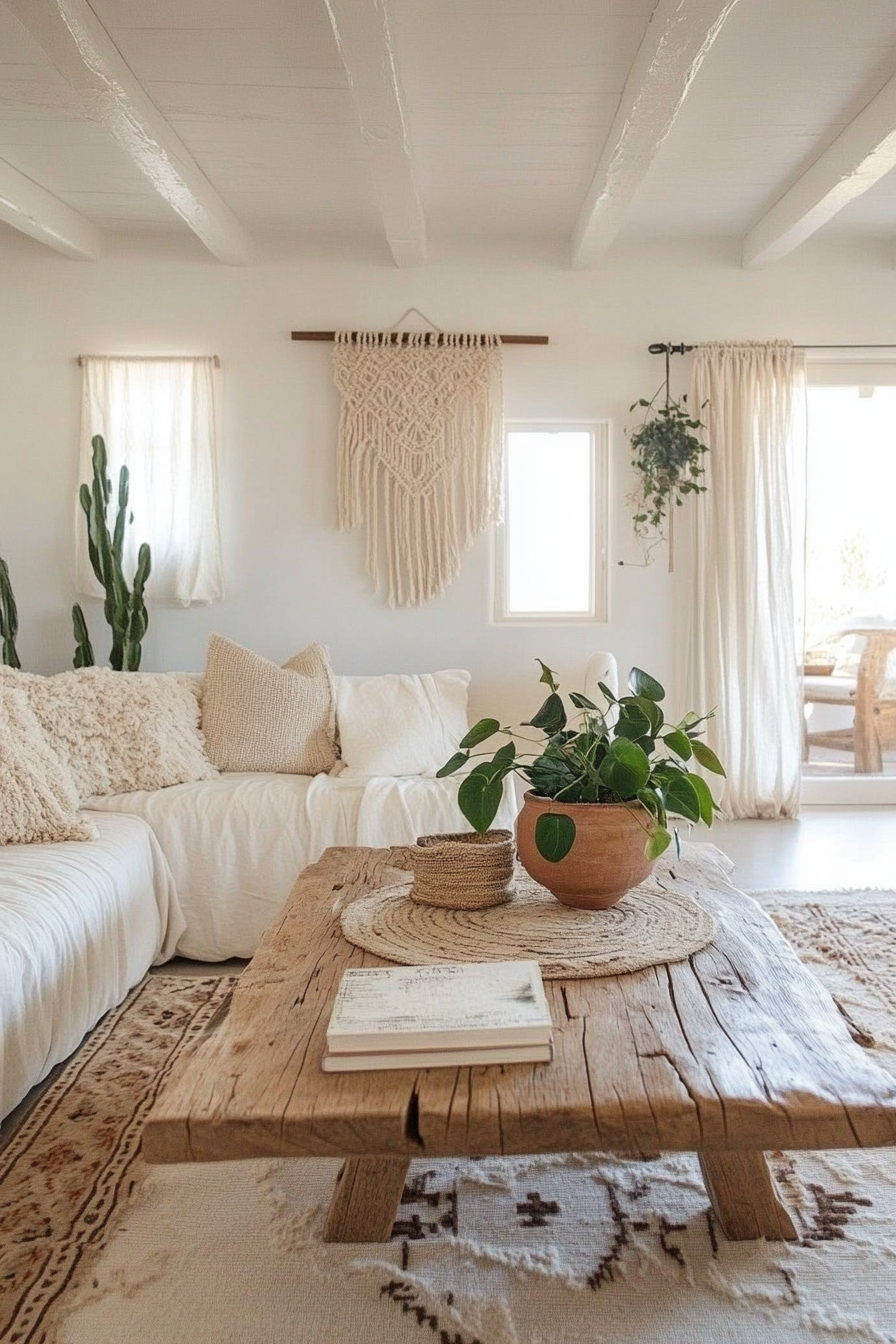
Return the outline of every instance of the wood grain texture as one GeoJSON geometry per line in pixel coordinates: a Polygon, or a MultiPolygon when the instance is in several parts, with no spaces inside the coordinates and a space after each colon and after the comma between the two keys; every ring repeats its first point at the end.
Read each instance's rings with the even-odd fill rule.
{"type": "Polygon", "coordinates": [[[763,1152],[713,1152],[699,1154],[700,1165],[712,1206],[724,1233],[731,1240],[748,1240],[762,1238],[769,1240],[798,1240],[798,1234],[786,1209],[779,1201],[763,1152]]]}
{"type": "Polygon", "coordinates": [[[393,878],[400,853],[358,849],[330,850],[300,877],[279,921],[272,925],[235,989],[230,1015],[177,1068],[144,1129],[144,1152],[149,1162],[206,1161],[269,1156],[476,1156],[579,1150],[755,1152],[773,1148],[842,1148],[896,1144],[896,1081],[880,1070],[852,1040],[830,996],[806,969],[759,906],[730,886],[710,846],[690,846],[686,866],[661,861],[652,880],[687,891],[714,913],[720,927],[715,942],[688,960],[614,978],[546,983],[556,1031],[553,1063],[325,1075],[320,1068],[332,999],[345,967],[385,964],[342,939],[338,915],[346,902],[393,878]]]}
{"type": "Polygon", "coordinates": [[[376,1158],[354,1157],[346,1160],[338,1176],[327,1219],[324,1240],[328,1242],[362,1242],[385,1241],[389,1239],[403,1191],[409,1163],[408,1158],[376,1158]]]}

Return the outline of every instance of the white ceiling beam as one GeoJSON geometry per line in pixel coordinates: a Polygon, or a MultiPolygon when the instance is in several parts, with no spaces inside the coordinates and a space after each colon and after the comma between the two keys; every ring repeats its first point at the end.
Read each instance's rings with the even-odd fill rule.
{"type": "Polygon", "coordinates": [[[11,226],[68,257],[79,260],[97,260],[101,252],[101,234],[94,224],[5,161],[0,160],[0,219],[11,226]]]}
{"type": "Polygon", "coordinates": [[[326,0],[333,31],[346,71],[372,175],[375,196],[393,258],[399,267],[420,266],[426,262],[426,225],[411,158],[401,87],[396,63],[385,0],[326,0]]]}
{"type": "Polygon", "coordinates": [[[619,234],[629,204],[673,126],[693,80],[737,0],[658,0],[626,81],[610,132],[571,237],[571,265],[583,269],[595,265],[619,234]]]}
{"type": "Polygon", "coordinates": [[[896,166],[896,78],[895,74],[884,87],[794,184],[754,226],[744,238],[742,259],[744,267],[759,267],[776,262],[795,250],[842,209],[865,193],[896,166]]]}
{"type": "Polygon", "coordinates": [[[199,168],[177,134],[153,104],[86,0],[3,0],[12,13],[40,45],[51,61],[80,97],[89,113],[110,132],[159,194],[185,222],[215,257],[228,264],[245,265],[252,259],[249,236],[199,168]]]}

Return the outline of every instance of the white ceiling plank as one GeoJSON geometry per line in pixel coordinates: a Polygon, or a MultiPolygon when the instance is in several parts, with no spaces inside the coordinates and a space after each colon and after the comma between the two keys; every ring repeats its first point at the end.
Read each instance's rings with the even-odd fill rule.
{"type": "Polygon", "coordinates": [[[426,264],[426,226],[410,151],[403,102],[385,0],[326,0],[333,31],[347,74],[372,175],[375,195],[394,262],[402,268],[426,264]]]}
{"type": "Polygon", "coordinates": [[[251,261],[251,244],[248,234],[196,164],[186,147],[147,95],[86,0],[4,0],[8,8],[36,40],[58,70],[79,95],[91,115],[110,132],[156,190],[219,261],[243,266],[251,261]]]}
{"type": "Polygon", "coordinates": [[[572,266],[579,268],[593,266],[612,244],[623,224],[628,205],[673,126],[693,80],[737,0],[658,0],[626,81],[607,140],[573,232],[571,246],[572,266]]]}
{"type": "Polygon", "coordinates": [[[68,257],[79,260],[97,260],[101,252],[101,234],[93,223],[6,162],[0,159],[0,219],[13,227],[68,257]]]}
{"type": "Polygon", "coordinates": [[[896,166],[896,77],[895,73],[883,88],[847,126],[796,182],[750,230],[743,239],[743,267],[756,268],[774,263],[791,253],[845,207],[863,195],[896,166]]]}

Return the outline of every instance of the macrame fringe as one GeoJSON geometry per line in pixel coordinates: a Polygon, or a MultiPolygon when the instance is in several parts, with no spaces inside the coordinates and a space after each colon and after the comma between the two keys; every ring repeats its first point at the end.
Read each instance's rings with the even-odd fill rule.
{"type": "Polygon", "coordinates": [[[341,397],[338,454],[338,521],[342,530],[367,525],[366,567],[377,591],[385,580],[389,605],[419,605],[445,592],[459,572],[461,555],[490,524],[500,521],[502,508],[502,365],[500,339],[493,335],[453,333],[407,333],[397,345],[391,332],[339,333],[334,340],[334,378],[341,397]]]}

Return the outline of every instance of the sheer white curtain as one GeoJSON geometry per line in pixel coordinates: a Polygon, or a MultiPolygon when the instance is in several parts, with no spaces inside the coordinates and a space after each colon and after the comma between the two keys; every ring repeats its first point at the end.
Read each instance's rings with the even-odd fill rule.
{"type": "Polygon", "coordinates": [[[707,427],[706,493],[697,497],[693,511],[695,532],[685,682],[686,708],[717,709],[706,736],[726,766],[728,774],[723,804],[733,817],[795,816],[798,811],[801,761],[802,696],[796,644],[795,575],[800,571],[802,556],[798,512],[804,468],[805,361],[789,342],[702,345],[696,355],[689,404],[707,427]]]}
{"type": "MultiPolygon", "coordinates": [[[[132,574],[138,545],[146,540],[152,549],[152,571],[147,588],[148,602],[209,603],[224,596],[218,517],[215,357],[160,358],[146,357],[82,357],[82,407],[79,482],[92,482],[91,438],[98,433],[105,437],[114,501],[122,464],[130,471],[130,505],[135,520],[128,530],[124,560],[126,575],[132,574]]],[[[78,591],[96,596],[100,591],[87,558],[86,522],[79,506],[76,529],[78,591]]]]}

